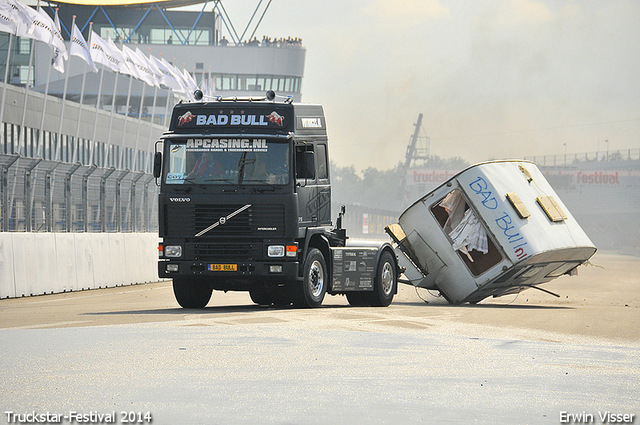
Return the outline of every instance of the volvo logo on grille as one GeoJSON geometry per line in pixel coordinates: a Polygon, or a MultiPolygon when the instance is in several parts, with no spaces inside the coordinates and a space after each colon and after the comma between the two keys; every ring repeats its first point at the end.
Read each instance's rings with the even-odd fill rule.
{"type": "Polygon", "coordinates": [[[224,225],[227,221],[228,220],[239,214],[247,209],[251,207],[251,204],[246,204],[246,205],[240,208],[234,212],[230,214],[225,217],[222,217],[216,222],[195,235],[195,237],[199,237],[220,225],[224,225]]]}
{"type": "Polygon", "coordinates": [[[190,202],[191,200],[191,198],[185,197],[172,197],[168,199],[172,202],[190,202]]]}

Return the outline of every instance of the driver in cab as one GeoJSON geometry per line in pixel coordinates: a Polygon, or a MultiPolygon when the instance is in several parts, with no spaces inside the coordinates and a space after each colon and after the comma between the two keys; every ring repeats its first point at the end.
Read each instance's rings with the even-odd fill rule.
{"type": "Polygon", "coordinates": [[[212,152],[204,152],[201,156],[196,162],[188,177],[218,177],[224,175],[224,169],[220,163],[215,157],[215,154],[212,152]]]}

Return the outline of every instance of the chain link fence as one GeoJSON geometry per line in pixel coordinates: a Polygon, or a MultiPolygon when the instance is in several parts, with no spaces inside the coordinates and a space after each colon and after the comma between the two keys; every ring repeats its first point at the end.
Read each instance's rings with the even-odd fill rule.
{"type": "Polygon", "coordinates": [[[107,168],[25,157],[18,155],[0,154],[1,179],[0,184],[1,197],[0,220],[0,231],[6,232],[157,232],[157,200],[158,190],[152,175],[144,172],[107,168]]]}

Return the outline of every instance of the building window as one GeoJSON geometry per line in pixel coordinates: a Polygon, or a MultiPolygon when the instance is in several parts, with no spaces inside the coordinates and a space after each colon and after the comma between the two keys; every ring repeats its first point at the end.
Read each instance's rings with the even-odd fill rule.
{"type": "Polygon", "coordinates": [[[24,55],[28,55],[30,54],[31,44],[31,39],[29,38],[24,37],[20,37],[19,47],[18,50],[19,54],[24,55]]]}
{"type": "Polygon", "coordinates": [[[250,75],[214,74],[210,74],[216,81],[216,90],[227,91],[237,90],[240,91],[262,91],[273,90],[277,92],[300,93],[301,77],[286,77],[258,75],[250,75]]]}
{"type": "Polygon", "coordinates": [[[19,84],[28,84],[29,86],[33,86],[34,84],[34,68],[32,65],[31,67],[27,66],[19,66],[19,84]]]}

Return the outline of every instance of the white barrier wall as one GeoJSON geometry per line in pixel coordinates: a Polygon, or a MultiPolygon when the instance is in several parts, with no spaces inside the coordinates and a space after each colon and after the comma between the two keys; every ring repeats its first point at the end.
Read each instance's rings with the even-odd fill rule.
{"type": "Polygon", "coordinates": [[[0,232],[0,298],[17,297],[125,285],[158,281],[157,269],[158,253],[157,255],[158,233],[26,233],[0,232]]]}

